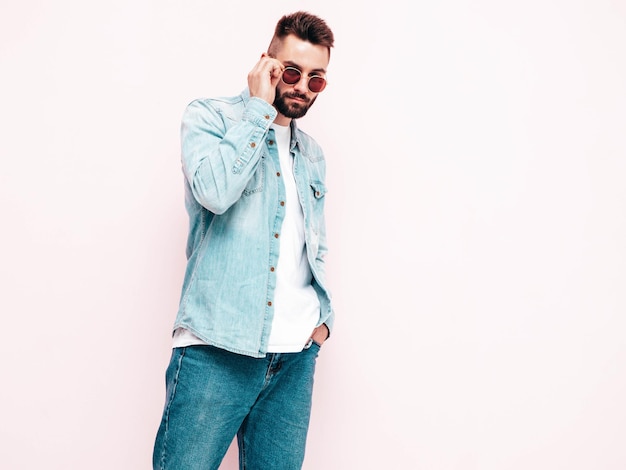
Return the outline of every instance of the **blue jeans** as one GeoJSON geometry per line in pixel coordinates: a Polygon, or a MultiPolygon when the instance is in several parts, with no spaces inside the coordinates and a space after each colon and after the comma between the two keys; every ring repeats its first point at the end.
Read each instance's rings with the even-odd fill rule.
{"type": "Polygon", "coordinates": [[[240,470],[296,470],[302,467],[311,408],[314,369],[320,346],[315,343],[298,353],[271,353],[260,359],[236,354],[211,346],[192,346],[174,349],[166,374],[166,401],[154,448],[153,468],[161,470],[214,470],[218,468],[236,434],[238,443],[240,470]]]}

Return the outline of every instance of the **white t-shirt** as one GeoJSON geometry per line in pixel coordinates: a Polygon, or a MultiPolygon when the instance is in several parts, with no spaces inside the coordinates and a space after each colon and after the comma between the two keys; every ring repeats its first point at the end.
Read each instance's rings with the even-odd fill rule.
{"type": "Polygon", "coordinates": [[[303,211],[299,200],[293,172],[294,161],[289,149],[291,134],[290,126],[281,126],[273,124],[277,143],[281,170],[286,193],[285,214],[281,230],[279,259],[276,269],[276,285],[274,303],[275,309],[268,349],[269,352],[293,352],[300,351],[308,340],[319,319],[320,305],[317,295],[311,284],[312,276],[306,254],[303,211]]]}

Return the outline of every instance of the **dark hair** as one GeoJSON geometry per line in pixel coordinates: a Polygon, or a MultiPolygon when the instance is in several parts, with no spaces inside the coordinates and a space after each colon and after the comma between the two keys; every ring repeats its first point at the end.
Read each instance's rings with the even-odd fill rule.
{"type": "Polygon", "coordinates": [[[274,34],[269,46],[268,51],[271,55],[275,55],[278,46],[282,39],[291,34],[295,35],[300,39],[307,41],[315,45],[325,46],[329,52],[334,43],[334,37],[333,33],[324,20],[310,13],[302,11],[283,16],[277,23],[274,34]]]}

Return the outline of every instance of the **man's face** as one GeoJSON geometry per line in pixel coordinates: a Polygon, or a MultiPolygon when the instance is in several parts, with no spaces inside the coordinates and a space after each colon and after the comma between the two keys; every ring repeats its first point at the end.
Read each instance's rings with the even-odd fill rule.
{"type": "Polygon", "coordinates": [[[329,59],[328,49],[324,46],[314,45],[307,41],[302,40],[293,35],[285,37],[279,50],[276,54],[276,58],[286,67],[292,67],[298,69],[302,75],[300,81],[292,85],[288,85],[281,80],[277,85],[274,105],[280,114],[291,119],[296,119],[304,116],[317,97],[318,93],[311,92],[308,87],[308,77],[314,75],[325,77],[329,59]]]}

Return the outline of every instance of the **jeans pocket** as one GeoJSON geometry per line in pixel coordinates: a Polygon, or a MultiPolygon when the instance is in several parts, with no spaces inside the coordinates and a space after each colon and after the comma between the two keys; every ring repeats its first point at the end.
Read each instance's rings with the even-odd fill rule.
{"type": "Polygon", "coordinates": [[[310,348],[313,346],[314,346],[319,350],[322,346],[323,345],[310,338],[309,339],[303,349],[305,350],[310,348]]]}

